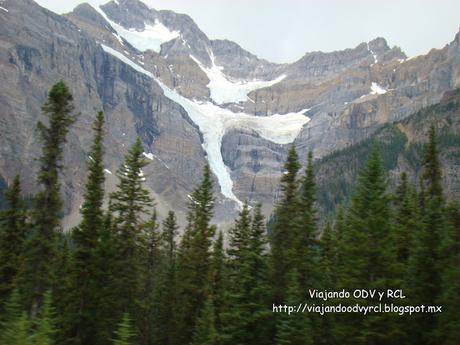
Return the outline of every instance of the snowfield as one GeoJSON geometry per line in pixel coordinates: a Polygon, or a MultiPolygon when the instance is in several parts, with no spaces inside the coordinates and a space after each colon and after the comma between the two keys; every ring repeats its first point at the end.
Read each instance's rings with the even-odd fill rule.
{"type": "Polygon", "coordinates": [[[382,87],[376,83],[374,82],[372,82],[371,86],[371,90],[370,94],[377,94],[379,95],[387,93],[387,90],[382,87]]]}
{"type": "MultiPolygon", "coordinates": [[[[185,109],[191,119],[199,128],[203,136],[203,147],[206,153],[211,169],[216,176],[220,185],[222,194],[226,197],[234,201],[241,207],[242,203],[233,192],[233,182],[229,171],[223,160],[221,149],[223,135],[230,129],[243,129],[255,132],[262,137],[277,144],[287,144],[293,142],[303,127],[311,119],[304,115],[309,109],[305,109],[300,111],[286,114],[279,114],[263,117],[251,115],[242,112],[236,113],[209,102],[202,102],[187,99],[166,86],[151,73],[135,63],[119,52],[102,44],[102,49],[136,70],[155,80],[161,87],[166,97],[179,104],[185,109]]],[[[155,157],[152,153],[143,153],[146,157],[151,159],[155,157]]]]}
{"type": "Polygon", "coordinates": [[[212,63],[211,68],[208,68],[201,63],[198,59],[191,55],[190,56],[198,65],[207,76],[210,81],[207,86],[209,88],[211,97],[217,104],[233,103],[244,102],[250,100],[247,95],[252,91],[258,89],[271,86],[283,80],[286,76],[282,75],[275,79],[270,81],[252,80],[254,81],[233,81],[223,73],[223,67],[215,65],[215,58],[212,52],[208,52],[212,63]]]}
{"type": "Polygon", "coordinates": [[[132,28],[127,29],[111,20],[99,6],[93,6],[113,28],[117,33],[116,38],[122,43],[120,36],[140,51],[144,52],[147,50],[152,50],[156,52],[160,52],[162,44],[180,36],[180,31],[171,31],[156,19],[154,25],[144,23],[144,31],[137,31],[136,29],[132,28]]]}

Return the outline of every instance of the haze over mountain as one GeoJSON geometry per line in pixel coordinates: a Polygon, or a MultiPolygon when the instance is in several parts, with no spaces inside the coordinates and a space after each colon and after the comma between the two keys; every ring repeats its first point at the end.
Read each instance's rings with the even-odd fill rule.
{"type": "Polygon", "coordinates": [[[66,201],[66,224],[75,224],[82,198],[87,153],[91,140],[91,124],[97,110],[104,110],[107,122],[106,159],[107,189],[112,190],[116,182],[115,172],[128,148],[138,136],[142,139],[145,155],[152,162],[146,169],[147,183],[156,199],[160,213],[173,208],[183,217],[188,195],[200,178],[202,166],[208,161],[215,176],[218,195],[215,221],[224,222],[232,218],[242,201],[262,202],[268,213],[276,196],[287,148],[293,141],[303,160],[311,148],[317,159],[365,139],[386,124],[403,119],[422,108],[440,101],[445,92],[460,86],[460,34],[442,49],[434,49],[425,55],[409,59],[399,47],[390,47],[385,39],[379,37],[346,50],[327,53],[313,52],[290,64],[277,64],[259,58],[229,40],[211,40],[189,16],[166,10],[157,11],[136,0],[111,1],[99,7],[81,3],[69,14],[61,16],[39,6],[31,0],[1,0],[0,5],[0,76],[9,82],[0,85],[0,177],[9,182],[16,171],[23,171],[26,191],[32,192],[35,187],[33,178],[37,165],[33,158],[38,156],[39,148],[35,127],[48,88],[58,79],[64,79],[71,88],[80,117],[70,134],[65,167],[63,190],[66,201]]]}

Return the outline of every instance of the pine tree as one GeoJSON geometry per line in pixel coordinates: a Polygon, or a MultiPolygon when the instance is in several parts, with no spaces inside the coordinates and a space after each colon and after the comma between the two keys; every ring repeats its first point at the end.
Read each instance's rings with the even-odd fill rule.
{"type": "Polygon", "coordinates": [[[14,286],[14,280],[18,272],[18,269],[21,265],[21,257],[23,253],[26,236],[26,220],[25,207],[21,195],[20,176],[16,176],[13,182],[5,192],[5,197],[8,208],[0,213],[0,313],[2,309],[1,307],[13,290],[14,286]]]}
{"type": "Polygon", "coordinates": [[[212,264],[212,253],[211,249],[212,241],[215,231],[215,226],[210,224],[213,212],[214,200],[212,189],[213,187],[209,165],[205,165],[203,173],[203,177],[202,181],[198,187],[191,195],[191,200],[189,208],[188,223],[183,236],[178,256],[177,279],[177,289],[175,315],[176,325],[175,339],[174,343],[187,343],[191,338],[197,321],[201,314],[205,302],[209,294],[212,264]]]}
{"type": "Polygon", "coordinates": [[[274,212],[274,222],[272,226],[271,241],[272,273],[271,271],[274,289],[274,303],[280,303],[283,301],[285,292],[287,288],[286,281],[287,283],[286,275],[292,265],[292,261],[295,235],[299,232],[300,218],[300,202],[298,193],[299,187],[299,183],[297,175],[300,168],[296,151],[293,145],[288,153],[287,161],[284,165],[285,172],[281,180],[281,185],[282,197],[274,212]]]}
{"type": "Polygon", "coordinates": [[[122,321],[119,323],[118,328],[116,332],[116,338],[113,343],[115,345],[133,345],[135,344],[133,340],[135,336],[135,332],[133,330],[132,322],[129,316],[129,314],[125,313],[123,315],[122,321]]]}
{"type": "Polygon", "coordinates": [[[40,158],[40,169],[38,175],[38,182],[42,189],[34,196],[34,206],[31,214],[32,234],[26,242],[23,265],[20,274],[20,284],[24,302],[30,307],[32,317],[36,316],[41,306],[44,293],[50,288],[53,281],[53,269],[56,258],[58,233],[60,229],[60,220],[62,209],[62,201],[60,195],[59,173],[61,166],[63,147],[69,127],[76,119],[70,114],[73,110],[72,95],[63,81],[59,81],[50,90],[47,101],[42,108],[43,112],[47,115],[49,124],[48,126],[39,121],[37,126],[43,145],[42,154],[40,158]]]}
{"type": "Polygon", "coordinates": [[[17,290],[13,290],[10,297],[5,304],[5,311],[4,320],[0,325],[0,344],[17,345],[31,345],[30,333],[30,326],[27,314],[22,308],[20,301],[20,296],[17,290]]]}
{"type": "Polygon", "coordinates": [[[76,339],[76,344],[86,344],[90,342],[97,330],[97,322],[94,321],[96,316],[96,310],[97,306],[92,292],[102,287],[95,285],[97,278],[95,275],[97,271],[95,267],[96,263],[95,252],[100,237],[101,229],[103,225],[103,211],[102,207],[104,196],[104,183],[105,179],[103,158],[104,116],[102,112],[98,112],[93,125],[94,135],[94,139],[87,164],[88,174],[84,197],[84,201],[81,208],[82,220],[79,226],[72,231],[72,236],[75,246],[72,277],[73,293],[74,295],[71,303],[75,306],[75,313],[73,322],[73,334],[76,339]]]}
{"type": "Polygon", "coordinates": [[[38,316],[35,320],[35,331],[33,337],[33,341],[35,345],[51,345],[55,344],[54,338],[57,331],[55,325],[56,321],[55,320],[56,317],[54,309],[52,305],[52,296],[50,291],[47,291],[44,296],[43,306],[38,316]]]}
{"type": "Polygon", "coordinates": [[[118,271],[115,278],[114,287],[117,295],[116,302],[117,306],[116,310],[120,313],[127,312],[131,315],[138,316],[137,310],[141,307],[140,302],[143,286],[142,248],[143,244],[142,234],[143,222],[142,218],[147,212],[147,207],[152,207],[152,200],[143,185],[145,179],[142,168],[149,164],[143,156],[143,149],[139,137],[126,156],[125,161],[117,173],[119,181],[116,191],[111,194],[111,210],[115,216],[113,220],[114,239],[118,261],[114,263],[118,271]]]}

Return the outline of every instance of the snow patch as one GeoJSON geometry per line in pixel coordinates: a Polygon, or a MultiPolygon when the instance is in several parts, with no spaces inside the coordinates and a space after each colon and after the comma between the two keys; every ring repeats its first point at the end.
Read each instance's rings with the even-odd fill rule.
{"type": "Polygon", "coordinates": [[[108,169],[104,169],[104,173],[105,172],[108,174],[112,175],[112,172],[108,169]]]}
{"type": "Polygon", "coordinates": [[[168,165],[160,158],[156,155],[152,153],[149,153],[143,152],[143,155],[147,158],[153,161],[155,159],[156,159],[162,163],[167,169],[170,169],[168,165]]]}
{"type": "Polygon", "coordinates": [[[0,9],[6,12],[9,12],[9,10],[1,6],[0,5],[0,9]]]}
{"type": "Polygon", "coordinates": [[[111,26],[118,34],[115,36],[120,36],[137,49],[143,52],[147,50],[152,50],[156,52],[160,52],[162,44],[180,36],[180,31],[171,31],[156,18],[153,25],[144,22],[144,30],[140,31],[131,27],[127,29],[121,25],[116,23],[110,19],[108,17],[104,11],[98,6],[93,6],[111,26]]]}
{"type": "Polygon", "coordinates": [[[379,95],[387,93],[387,90],[382,87],[376,83],[374,82],[372,82],[371,86],[371,90],[370,94],[377,94],[379,95]]]}
{"type": "Polygon", "coordinates": [[[249,100],[248,95],[251,91],[262,88],[271,86],[283,80],[287,75],[282,75],[275,79],[270,81],[254,80],[250,81],[242,80],[233,80],[222,72],[224,68],[215,64],[215,58],[212,52],[208,52],[213,66],[209,68],[203,65],[198,59],[191,55],[190,56],[206,74],[210,81],[207,85],[210,91],[211,98],[218,104],[243,102],[249,100]]]}
{"type": "Polygon", "coordinates": [[[378,62],[377,53],[376,55],[372,49],[370,49],[369,43],[367,43],[367,47],[368,51],[372,54],[374,60],[374,64],[377,64],[378,62]]]}
{"type": "Polygon", "coordinates": [[[139,72],[146,75],[151,78],[153,78],[153,74],[132,61],[127,57],[121,53],[103,44],[101,44],[101,46],[105,52],[106,52],[120,60],[134,69],[139,72]]]}

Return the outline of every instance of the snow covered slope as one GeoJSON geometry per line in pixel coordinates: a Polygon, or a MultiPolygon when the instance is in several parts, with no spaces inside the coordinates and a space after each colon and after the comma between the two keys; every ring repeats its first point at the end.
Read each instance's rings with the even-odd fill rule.
{"type": "Polygon", "coordinates": [[[161,49],[161,44],[162,44],[176,38],[181,34],[177,31],[171,31],[156,19],[153,25],[149,23],[144,23],[144,30],[140,31],[133,28],[126,28],[110,19],[102,9],[100,6],[93,6],[112,27],[117,33],[117,37],[121,37],[131,44],[134,47],[140,51],[144,52],[147,50],[152,50],[158,53],[161,49]]]}

